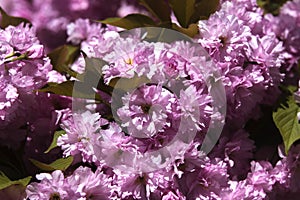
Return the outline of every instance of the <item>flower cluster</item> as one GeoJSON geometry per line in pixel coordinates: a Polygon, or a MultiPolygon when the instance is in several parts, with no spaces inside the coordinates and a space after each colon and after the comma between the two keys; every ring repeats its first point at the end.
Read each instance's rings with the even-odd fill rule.
{"type": "Polygon", "coordinates": [[[7,126],[8,123],[15,123],[20,114],[22,114],[21,107],[24,107],[21,102],[26,100],[28,92],[30,93],[46,84],[48,79],[50,78],[48,74],[52,69],[49,58],[45,56],[43,46],[39,42],[35,34],[35,30],[27,24],[21,24],[15,27],[11,26],[0,30],[1,54],[0,68],[1,90],[0,94],[1,96],[1,106],[0,119],[1,127],[7,126]]]}
{"type": "Polygon", "coordinates": [[[33,25],[37,28],[38,37],[48,49],[52,49],[61,45],[65,42],[66,36],[65,30],[66,30],[69,23],[79,18],[88,18],[94,20],[100,20],[118,15],[122,16],[142,10],[137,4],[130,1],[113,0],[108,4],[103,0],[98,1],[90,0],[68,0],[64,1],[52,0],[35,0],[31,1],[25,0],[3,0],[0,4],[4,9],[12,15],[15,16],[23,17],[31,21],[33,25]]]}
{"type": "Polygon", "coordinates": [[[228,107],[228,121],[233,126],[241,126],[245,122],[251,118],[257,118],[260,114],[258,104],[269,104],[277,98],[280,93],[278,87],[284,77],[280,72],[280,68],[283,63],[284,57],[284,48],[282,42],[278,40],[274,31],[265,31],[264,26],[270,26],[272,22],[266,25],[267,19],[264,18],[262,9],[257,6],[256,1],[225,1],[222,5],[220,10],[215,13],[206,21],[199,21],[200,38],[198,41],[202,46],[206,48],[220,69],[223,75],[223,82],[226,88],[228,107]],[[235,124],[238,118],[239,123],[235,124]]]}
{"type": "MultiPolygon", "coordinates": [[[[115,31],[102,29],[98,26],[97,32],[104,32],[98,36],[93,32],[88,33],[82,30],[96,30],[94,25],[85,21],[79,30],[79,23],[84,21],[80,20],[73,23],[69,38],[85,38],[81,43],[81,49],[89,56],[104,59],[108,64],[103,66],[102,71],[105,83],[110,84],[119,78],[115,88],[123,91],[123,95],[113,96],[110,100],[113,113],[120,123],[110,123],[104,124],[99,121],[100,115],[88,113],[72,116],[73,120],[63,120],[62,128],[68,133],[58,138],[58,145],[62,147],[65,155],[74,155],[80,152],[84,161],[101,163],[104,159],[106,164],[114,164],[113,158],[121,151],[122,156],[132,157],[165,147],[176,137],[184,137],[187,133],[191,135],[185,142],[192,142],[193,135],[200,140],[204,135],[209,123],[212,112],[211,104],[212,100],[208,93],[204,75],[199,75],[198,72],[203,70],[210,62],[205,60],[205,57],[198,57],[197,52],[198,47],[187,42],[159,43],[150,42],[142,40],[142,32],[131,32],[127,38],[115,31]],[[127,87],[126,84],[135,84],[134,81],[142,83],[132,87],[127,87]],[[98,160],[87,158],[86,155],[95,156],[98,160]],[[106,125],[106,129],[101,130],[98,128],[106,125]],[[151,80],[153,84],[147,84],[151,80]],[[99,127],[92,130],[91,127],[99,127]],[[95,123],[89,125],[90,121],[95,123]],[[93,148],[87,146],[92,144],[93,148]],[[89,37],[94,34],[94,37],[89,37]]],[[[79,57],[71,67],[80,71],[84,70],[80,64],[84,57],[79,57]]],[[[143,156],[132,163],[134,169],[138,163],[152,161],[143,156]]]]}
{"type": "Polygon", "coordinates": [[[299,58],[299,45],[298,45],[300,41],[299,35],[300,17],[299,13],[300,5],[300,1],[295,0],[295,1],[288,2],[282,7],[281,8],[279,17],[274,19],[274,23],[277,25],[272,27],[278,38],[284,42],[284,46],[289,55],[287,56],[288,62],[288,63],[292,65],[296,63],[299,58]]]}
{"type": "MultiPolygon", "coordinates": [[[[22,23],[13,26],[0,23],[0,40],[0,180],[12,179],[5,190],[0,190],[0,197],[16,199],[10,190],[21,190],[14,195],[24,194],[21,198],[33,200],[44,199],[80,200],[89,199],[122,199],[126,200],[141,199],[183,200],[278,199],[294,199],[299,196],[300,144],[294,141],[298,139],[300,88],[297,72],[300,58],[300,0],[289,1],[280,8],[278,15],[267,14],[256,0],[222,0],[205,20],[198,13],[183,14],[187,19],[180,19],[180,7],[178,1],[157,1],[157,5],[147,1],[139,1],[150,13],[136,3],[129,1],[113,0],[109,2],[89,0],[30,0],[0,2],[8,14],[28,18],[33,24],[22,23]],[[282,120],[285,128],[291,125],[294,130],[281,138],[276,126],[282,131],[282,120]],[[140,14],[122,18],[113,18],[99,22],[93,21],[108,17],[125,16],[136,12],[140,14]],[[46,52],[61,44],[65,45],[46,56],[46,52]],[[276,106],[283,99],[288,99],[287,105],[276,106]],[[148,26],[155,23],[159,26],[172,28],[176,30],[148,26]],[[296,93],[293,87],[285,87],[291,83],[299,87],[296,93]],[[195,37],[189,38],[176,31],[181,31],[195,37]],[[142,27],[127,31],[123,28],[142,27]],[[282,110],[290,111],[285,115],[281,114],[282,110]],[[25,187],[21,188],[15,187],[16,183],[25,187]],[[27,184],[25,176],[30,176],[27,184]]],[[[195,4],[194,12],[199,12],[201,2],[195,4]]],[[[11,23],[17,24],[18,18],[11,18],[11,23]]],[[[2,18],[10,18],[4,13],[2,18]]]]}
{"type": "Polygon", "coordinates": [[[33,183],[28,186],[26,190],[28,198],[33,200],[46,199],[92,199],[90,198],[98,199],[111,199],[112,180],[109,176],[98,170],[94,173],[90,168],[84,167],[80,167],[75,170],[71,176],[65,178],[62,172],[58,170],[51,173],[53,174],[44,173],[38,174],[37,178],[41,183],[33,183]]]}
{"type": "Polygon", "coordinates": [[[53,70],[49,59],[44,52],[44,46],[41,45],[35,34],[35,29],[24,23],[17,26],[10,26],[0,30],[1,44],[1,63],[0,68],[1,86],[0,133],[2,152],[3,159],[9,159],[14,156],[11,152],[11,149],[20,151],[23,147],[22,154],[18,159],[23,162],[23,168],[31,174],[35,174],[38,170],[28,159],[37,159],[44,162],[49,162],[59,158],[59,151],[55,151],[46,156],[41,154],[46,150],[44,145],[50,145],[52,137],[52,133],[59,127],[59,121],[64,112],[64,108],[69,107],[70,101],[59,96],[35,92],[40,88],[44,86],[50,80],[54,80],[63,76],[53,70]]]}

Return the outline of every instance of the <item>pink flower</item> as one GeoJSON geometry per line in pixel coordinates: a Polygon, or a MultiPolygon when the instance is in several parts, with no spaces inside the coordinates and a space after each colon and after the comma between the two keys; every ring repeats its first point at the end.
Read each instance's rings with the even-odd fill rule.
{"type": "MultiPolygon", "coordinates": [[[[79,18],[87,18],[93,20],[104,19],[108,17],[116,17],[123,1],[119,0],[112,0],[108,3],[103,0],[67,0],[63,1],[55,0],[35,0],[31,1],[23,0],[16,0],[8,1],[4,0],[1,4],[10,15],[23,17],[31,21],[33,25],[37,28],[39,38],[46,47],[47,51],[55,48],[65,43],[66,37],[65,31],[66,31],[68,23],[72,22],[79,18]]],[[[131,10],[126,10],[129,8],[135,8],[141,10],[141,6],[128,0],[126,3],[129,7],[123,9],[123,13],[133,12],[135,9],[131,10]]]]}
{"type": "Polygon", "coordinates": [[[178,179],[179,189],[186,197],[188,199],[193,199],[200,198],[198,199],[213,198],[217,198],[221,193],[221,191],[228,187],[228,181],[227,168],[225,163],[221,161],[213,161],[204,163],[194,168],[187,168],[183,172],[182,177],[178,179]]]}
{"type": "Polygon", "coordinates": [[[133,174],[127,171],[113,170],[116,174],[116,182],[120,189],[120,194],[119,195],[121,199],[132,199],[130,198],[139,199],[148,199],[154,196],[158,196],[161,200],[164,191],[168,191],[172,186],[172,171],[167,170],[163,169],[162,170],[158,170],[154,172],[149,173],[145,173],[133,174]]]}
{"type": "Polygon", "coordinates": [[[98,161],[93,148],[93,145],[98,142],[98,138],[102,136],[100,135],[101,131],[101,126],[106,125],[108,121],[104,119],[97,113],[93,113],[93,115],[90,111],[86,111],[82,113],[75,113],[71,115],[66,119],[62,121],[61,127],[67,132],[58,138],[57,142],[58,146],[61,146],[65,156],[73,155],[73,156],[78,154],[82,156],[82,160],[85,162],[96,162],[98,161]]]}
{"type": "Polygon", "coordinates": [[[68,42],[71,42],[76,45],[80,44],[82,41],[89,42],[92,38],[93,37],[98,37],[101,33],[102,32],[101,28],[101,24],[91,24],[89,20],[87,19],[77,19],[75,22],[68,24],[67,29],[68,38],[67,39],[68,42]]]}
{"type": "Polygon", "coordinates": [[[76,199],[74,194],[70,189],[70,188],[69,184],[65,181],[64,176],[61,171],[57,170],[53,172],[51,173],[53,174],[44,173],[36,175],[36,178],[42,182],[38,183],[36,182],[29,185],[28,184],[26,191],[27,195],[27,199],[28,198],[32,200],[39,200],[58,199],[67,200],[76,199]]]}
{"type": "Polygon", "coordinates": [[[120,108],[117,112],[119,116],[122,121],[122,126],[128,128],[128,133],[134,137],[145,138],[151,137],[167,128],[171,126],[172,115],[174,115],[172,112],[172,107],[176,103],[176,99],[174,95],[167,90],[159,86],[151,85],[153,86],[146,86],[146,85],[139,88],[128,94],[123,98],[123,102],[124,106],[120,108]]]}
{"type": "Polygon", "coordinates": [[[112,194],[113,188],[112,183],[112,179],[110,178],[98,169],[94,172],[89,168],[81,166],[74,171],[71,176],[67,177],[66,180],[67,184],[70,185],[70,189],[74,191],[75,194],[77,199],[90,199],[90,198],[102,200],[109,200],[112,194]]]}
{"type": "Polygon", "coordinates": [[[246,175],[250,168],[250,160],[253,159],[254,143],[249,137],[249,134],[244,130],[242,129],[230,134],[226,129],[221,136],[218,143],[209,155],[210,158],[214,158],[218,157],[225,161],[228,165],[228,171],[231,176],[233,180],[238,180],[246,175]]]}
{"type": "Polygon", "coordinates": [[[18,96],[19,96],[17,88],[7,82],[9,81],[2,76],[1,75],[0,82],[0,92],[1,90],[0,97],[0,120],[2,121],[6,120],[7,122],[10,121],[8,117],[17,109],[18,103],[18,96]]]}
{"type": "Polygon", "coordinates": [[[210,18],[206,21],[199,21],[199,29],[201,38],[197,41],[204,47],[207,48],[211,56],[219,61],[229,61],[234,59],[238,59],[242,55],[242,51],[246,46],[250,38],[251,34],[250,28],[242,23],[243,22],[233,15],[230,15],[221,10],[217,12],[210,16],[210,18]]]}

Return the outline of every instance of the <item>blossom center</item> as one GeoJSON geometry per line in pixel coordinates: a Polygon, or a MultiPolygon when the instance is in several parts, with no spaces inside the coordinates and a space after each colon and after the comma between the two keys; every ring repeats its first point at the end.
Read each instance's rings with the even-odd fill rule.
{"type": "Polygon", "coordinates": [[[147,114],[149,113],[151,106],[150,104],[145,104],[141,105],[141,108],[144,113],[147,114]]]}
{"type": "Polygon", "coordinates": [[[52,193],[49,199],[50,200],[60,200],[61,199],[59,193],[55,192],[56,193],[52,193]]]}
{"type": "Polygon", "coordinates": [[[220,36],[219,39],[222,45],[224,46],[226,43],[227,38],[224,36],[220,36]]]}
{"type": "Polygon", "coordinates": [[[134,181],[138,184],[145,185],[147,184],[147,178],[146,174],[141,174],[143,175],[138,176],[136,180],[134,181]]]}
{"type": "Polygon", "coordinates": [[[125,60],[125,63],[129,65],[133,65],[133,59],[131,58],[129,58],[125,60]]]}

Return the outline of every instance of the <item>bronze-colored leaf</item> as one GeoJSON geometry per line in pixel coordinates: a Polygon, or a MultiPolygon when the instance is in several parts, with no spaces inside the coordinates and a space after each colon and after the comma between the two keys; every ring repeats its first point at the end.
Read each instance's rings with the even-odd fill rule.
{"type": "Polygon", "coordinates": [[[68,74],[71,76],[76,77],[78,74],[70,68],[70,65],[77,59],[80,54],[80,46],[64,45],[62,46],[57,48],[48,54],[54,69],[59,72],[63,74],[68,74]]]}
{"type": "Polygon", "coordinates": [[[23,23],[27,24],[26,23],[31,25],[31,22],[28,20],[24,18],[11,16],[9,15],[0,7],[0,12],[2,17],[0,25],[3,29],[9,26],[9,25],[16,26],[22,23],[23,23]]]}
{"type": "Polygon", "coordinates": [[[173,29],[179,31],[184,34],[192,38],[199,33],[198,25],[196,24],[190,24],[188,28],[183,28],[179,26],[178,25],[173,23],[172,26],[173,29]]]}
{"type": "Polygon", "coordinates": [[[104,20],[99,21],[99,22],[119,27],[126,29],[131,29],[140,27],[155,26],[155,22],[149,17],[145,15],[139,14],[131,14],[129,15],[128,15],[123,18],[117,18],[119,17],[113,18],[108,18],[104,20]]]}
{"type": "Polygon", "coordinates": [[[162,22],[171,22],[171,17],[170,19],[171,12],[169,7],[167,3],[163,0],[139,0],[140,4],[144,6],[146,8],[156,17],[162,22]]]}
{"type": "Polygon", "coordinates": [[[169,0],[169,3],[178,21],[182,27],[186,28],[189,26],[191,18],[195,11],[195,0],[169,0]]]}

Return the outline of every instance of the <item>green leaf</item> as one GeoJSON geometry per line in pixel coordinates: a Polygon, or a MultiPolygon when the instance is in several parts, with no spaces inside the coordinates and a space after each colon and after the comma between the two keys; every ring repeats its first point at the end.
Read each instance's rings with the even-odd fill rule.
{"type": "Polygon", "coordinates": [[[288,103],[287,101],[287,106],[283,105],[276,110],[278,111],[273,112],[273,119],[282,136],[285,147],[285,150],[286,154],[287,154],[292,144],[299,139],[300,139],[300,125],[298,121],[297,113],[300,112],[300,109],[292,97],[290,97],[288,103]]]}
{"type": "Polygon", "coordinates": [[[178,31],[166,28],[149,27],[145,27],[145,32],[141,35],[145,35],[144,36],[143,40],[149,42],[155,42],[172,43],[178,41],[190,41],[191,43],[191,38],[184,34],[178,34],[178,31]]]}
{"type": "Polygon", "coordinates": [[[162,22],[171,22],[171,17],[170,19],[171,12],[169,7],[167,3],[163,0],[139,0],[139,3],[145,7],[147,9],[156,17],[162,22]]]}
{"type": "Polygon", "coordinates": [[[92,57],[92,58],[87,57],[85,53],[83,52],[84,57],[85,61],[85,69],[83,73],[76,76],[77,79],[84,82],[85,81],[93,82],[97,81],[97,83],[102,76],[102,67],[109,64],[107,62],[101,59],[92,57]],[[92,79],[94,81],[89,81],[92,79]]]}
{"type": "Polygon", "coordinates": [[[24,18],[19,17],[15,17],[8,15],[0,6],[0,12],[2,17],[0,25],[3,29],[9,26],[9,25],[16,26],[22,23],[27,23],[31,25],[31,22],[28,20],[24,18]]]}
{"type": "Polygon", "coordinates": [[[57,48],[48,54],[48,56],[50,59],[54,69],[59,72],[64,74],[68,74],[73,77],[76,77],[77,75],[78,74],[74,71],[70,69],[70,65],[77,59],[80,54],[80,46],[64,45],[62,46],[57,48]]]}
{"type": "Polygon", "coordinates": [[[128,15],[123,18],[117,18],[119,17],[113,18],[108,18],[99,22],[127,29],[132,29],[140,27],[155,26],[155,22],[149,17],[145,15],[139,14],[132,14],[128,15]]]}
{"type": "Polygon", "coordinates": [[[178,31],[192,38],[199,33],[198,25],[196,24],[190,24],[188,28],[183,28],[179,26],[178,25],[173,23],[172,26],[173,29],[178,31]]]}
{"type": "Polygon", "coordinates": [[[22,179],[16,180],[13,181],[8,178],[4,173],[0,171],[0,190],[1,190],[8,187],[12,185],[19,184],[17,185],[27,186],[30,181],[32,177],[30,176],[27,177],[22,179]]]}
{"type": "Polygon", "coordinates": [[[47,85],[37,91],[43,92],[47,92],[56,94],[65,96],[69,96],[72,97],[73,93],[74,81],[65,81],[67,82],[57,83],[48,83],[47,85]]]}
{"type": "Polygon", "coordinates": [[[43,92],[47,92],[56,94],[66,96],[77,98],[90,99],[101,100],[101,99],[100,95],[96,93],[90,85],[77,81],[66,81],[62,83],[49,83],[44,87],[38,90],[38,91],[43,92]]]}
{"type": "Polygon", "coordinates": [[[190,22],[192,23],[196,23],[201,19],[208,19],[211,14],[217,11],[217,10],[219,6],[219,0],[197,0],[197,2],[195,4],[195,12],[194,12],[190,22]]]}
{"type": "Polygon", "coordinates": [[[101,59],[97,58],[91,58],[87,57],[84,53],[85,63],[85,69],[84,73],[77,76],[76,78],[77,78],[86,84],[91,86],[92,87],[98,87],[96,88],[104,92],[105,92],[110,95],[112,94],[113,88],[105,84],[104,81],[102,74],[102,70],[103,66],[110,64],[101,59]]]}
{"type": "Polygon", "coordinates": [[[102,68],[103,66],[108,64],[107,62],[101,59],[92,57],[93,58],[90,58],[86,56],[85,57],[85,71],[87,72],[91,72],[96,73],[100,78],[102,75],[102,68]]]}
{"type": "Polygon", "coordinates": [[[22,153],[23,147],[18,148],[16,151],[13,151],[9,148],[5,147],[1,147],[0,150],[0,171],[1,171],[5,174],[12,180],[17,180],[27,176],[28,172],[27,174],[24,164],[23,157],[22,153]]]}
{"type": "Polygon", "coordinates": [[[144,84],[151,83],[151,82],[146,76],[142,76],[140,77],[136,75],[132,78],[113,78],[108,84],[116,89],[120,89],[127,92],[128,90],[128,92],[139,87],[140,86],[144,84]]]}
{"type": "Polygon", "coordinates": [[[264,13],[272,13],[274,15],[278,15],[280,11],[280,9],[284,3],[285,5],[285,3],[290,0],[257,0],[257,5],[263,9],[264,9],[264,13]]]}
{"type": "Polygon", "coordinates": [[[35,166],[42,170],[47,171],[61,170],[63,171],[67,169],[72,163],[73,162],[73,158],[74,157],[70,156],[66,158],[61,158],[49,164],[46,164],[39,161],[33,159],[29,159],[35,166]]]}
{"type": "Polygon", "coordinates": [[[169,3],[178,21],[182,27],[187,28],[190,23],[190,20],[192,16],[195,11],[195,0],[169,0],[169,3]]]}
{"type": "Polygon", "coordinates": [[[49,152],[56,147],[57,147],[57,141],[58,137],[66,133],[64,130],[58,130],[60,131],[56,131],[54,134],[53,139],[50,145],[46,151],[43,153],[47,153],[49,152]]]}

